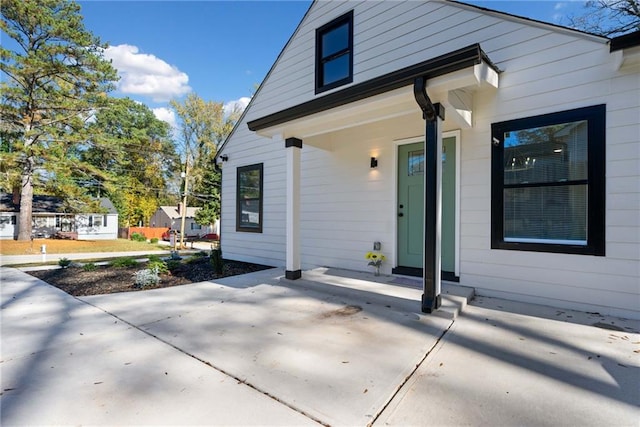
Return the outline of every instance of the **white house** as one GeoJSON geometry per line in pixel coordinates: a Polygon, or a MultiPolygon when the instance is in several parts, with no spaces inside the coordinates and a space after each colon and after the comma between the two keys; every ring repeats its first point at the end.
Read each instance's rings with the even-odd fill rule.
{"type": "MultiPolygon", "coordinates": [[[[32,235],[37,238],[47,238],[62,234],[66,236],[80,240],[106,240],[117,239],[118,227],[118,215],[117,211],[109,199],[105,198],[99,199],[101,212],[89,213],[74,213],[65,208],[62,199],[54,196],[34,195],[32,210],[32,235]]],[[[11,194],[0,194],[0,239],[12,239],[17,237],[19,231],[17,218],[19,213],[19,205],[11,194]]]]}
{"type": "MultiPolygon", "coordinates": [[[[152,216],[150,220],[151,227],[167,227],[176,230],[180,230],[182,217],[181,206],[160,206],[152,216]]],[[[187,207],[185,214],[185,236],[201,236],[212,233],[218,234],[218,221],[212,226],[203,226],[195,222],[195,214],[200,208],[198,207],[187,207]]]]}
{"type": "Polygon", "coordinates": [[[612,39],[452,1],[435,0],[384,2],[314,1],[284,48],[216,158],[222,169],[222,247],[226,258],[285,267],[288,278],[299,278],[302,270],[325,266],[367,271],[365,255],[378,241],[387,259],[382,265],[382,273],[424,276],[423,312],[438,309],[440,277],[474,288],[478,294],[636,318],[640,318],[640,32],[612,39]]]}

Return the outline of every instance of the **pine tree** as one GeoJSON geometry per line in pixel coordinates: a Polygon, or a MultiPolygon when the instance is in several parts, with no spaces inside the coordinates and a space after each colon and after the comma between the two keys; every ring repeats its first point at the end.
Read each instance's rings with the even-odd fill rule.
{"type": "MultiPolygon", "coordinates": [[[[0,29],[12,40],[0,46],[0,69],[2,73],[0,114],[3,138],[10,140],[3,144],[3,164],[15,165],[18,174],[9,178],[19,185],[20,195],[19,231],[18,240],[31,239],[34,181],[46,182],[73,168],[83,168],[74,161],[76,146],[86,140],[86,122],[107,102],[107,93],[114,88],[113,83],[117,78],[116,71],[101,54],[106,45],[84,27],[79,5],[73,2],[62,0],[1,0],[0,7],[1,14],[0,29]]],[[[72,183],[61,178],[60,185],[69,185],[69,192],[78,190],[72,183]]]]}

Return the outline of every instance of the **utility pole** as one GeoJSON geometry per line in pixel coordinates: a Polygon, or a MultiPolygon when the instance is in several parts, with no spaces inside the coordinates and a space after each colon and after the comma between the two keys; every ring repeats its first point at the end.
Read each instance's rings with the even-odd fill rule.
{"type": "Polygon", "coordinates": [[[180,248],[183,249],[184,247],[185,224],[186,220],[187,201],[188,183],[189,164],[188,157],[186,157],[185,164],[185,172],[182,174],[184,178],[184,190],[182,202],[181,217],[180,242],[180,248]]]}

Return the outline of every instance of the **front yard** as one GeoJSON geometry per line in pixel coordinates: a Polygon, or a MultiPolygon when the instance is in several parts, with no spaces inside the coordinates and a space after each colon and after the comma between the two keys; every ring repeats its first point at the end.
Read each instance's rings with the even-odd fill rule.
{"type": "Polygon", "coordinates": [[[123,239],[111,240],[98,240],[94,241],[74,240],[42,239],[35,239],[31,241],[0,240],[0,254],[5,255],[22,255],[39,254],[41,251],[41,246],[46,244],[46,252],[52,254],[79,253],[104,252],[125,252],[132,251],[169,250],[168,246],[164,245],[154,244],[123,239]]]}
{"type": "Polygon", "coordinates": [[[218,279],[225,277],[267,269],[272,267],[229,260],[225,260],[222,272],[217,273],[211,262],[210,257],[201,253],[180,260],[164,261],[157,256],[150,256],[150,261],[138,263],[134,258],[117,258],[104,265],[98,265],[91,263],[64,268],[29,271],[28,274],[38,278],[74,296],[98,295],[119,292],[127,292],[168,287],[218,279]],[[164,267],[159,270],[159,282],[144,286],[136,285],[136,273],[158,263],[164,267]]]}

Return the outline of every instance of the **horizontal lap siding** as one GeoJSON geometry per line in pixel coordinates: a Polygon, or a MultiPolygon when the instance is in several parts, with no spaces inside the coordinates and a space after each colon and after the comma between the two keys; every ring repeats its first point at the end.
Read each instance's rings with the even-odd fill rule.
{"type": "Polygon", "coordinates": [[[382,271],[389,273],[393,265],[395,219],[394,170],[395,147],[392,142],[393,135],[403,132],[418,132],[423,126],[413,116],[337,132],[331,135],[332,143],[330,149],[324,150],[307,146],[303,148],[301,183],[302,205],[301,211],[302,259],[303,268],[311,268],[319,266],[331,266],[357,270],[368,270],[367,261],[363,258],[366,252],[372,250],[373,242],[378,241],[382,243],[382,251],[389,259],[383,265],[382,271]],[[371,169],[369,165],[372,154],[379,159],[378,169],[371,169]]]}
{"type": "Polygon", "coordinates": [[[638,118],[640,114],[640,86],[638,76],[615,72],[614,59],[605,47],[596,42],[550,33],[515,46],[487,52],[503,71],[500,77],[500,89],[494,94],[485,94],[476,98],[474,131],[463,131],[462,142],[461,283],[476,287],[479,293],[636,317],[640,317],[640,151],[638,118]],[[593,105],[607,103],[607,146],[606,257],[553,254],[518,251],[491,250],[490,159],[490,123],[593,105]]]}
{"type": "Polygon", "coordinates": [[[223,163],[221,222],[221,235],[224,258],[258,263],[279,267],[284,265],[285,253],[285,206],[286,196],[285,191],[286,175],[284,143],[278,143],[266,138],[258,137],[248,130],[245,125],[238,127],[225,152],[229,160],[223,163]],[[236,232],[236,168],[263,162],[264,190],[263,217],[263,233],[236,232]]]}
{"type": "MultiPolygon", "coordinates": [[[[461,130],[461,284],[477,287],[478,292],[564,306],[623,313],[639,318],[640,270],[640,123],[640,84],[637,73],[615,72],[615,55],[610,55],[606,43],[585,36],[471,10],[465,7],[435,2],[317,2],[262,86],[225,153],[231,157],[225,166],[223,185],[223,241],[226,252],[247,259],[264,259],[274,265],[284,265],[284,228],[285,178],[284,149],[246,131],[246,122],[314,99],[314,59],[315,29],[354,8],[355,14],[354,56],[354,85],[361,82],[478,42],[492,61],[502,70],[499,89],[475,93],[473,101],[473,128],[461,130]],[[555,254],[491,249],[491,123],[587,106],[607,103],[607,144],[606,257],[555,254]],[[228,167],[239,162],[250,165],[249,158],[265,162],[265,228],[264,234],[235,233],[235,169],[228,167]]],[[[384,265],[387,273],[395,262],[395,168],[391,164],[395,158],[394,139],[419,135],[422,130],[405,135],[402,122],[396,127],[378,123],[330,135],[331,142],[317,141],[326,150],[304,145],[301,168],[301,241],[303,269],[321,265],[367,270],[363,256],[375,241],[382,241],[384,253],[392,256],[384,265]],[[372,173],[367,162],[372,151],[378,152],[379,167],[372,173]]],[[[448,121],[446,128],[456,128],[448,121]]]]}

